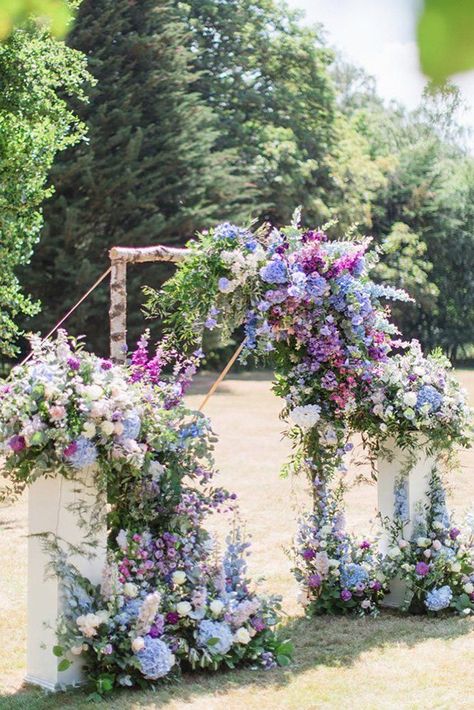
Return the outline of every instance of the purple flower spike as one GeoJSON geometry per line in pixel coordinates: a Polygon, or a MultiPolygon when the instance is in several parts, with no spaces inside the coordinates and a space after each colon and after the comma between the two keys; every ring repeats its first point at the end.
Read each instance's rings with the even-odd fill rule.
{"type": "Polygon", "coordinates": [[[70,357],[69,359],[68,357],[67,363],[69,367],[71,370],[76,371],[80,369],[80,362],[78,359],[74,357],[70,357]]]}

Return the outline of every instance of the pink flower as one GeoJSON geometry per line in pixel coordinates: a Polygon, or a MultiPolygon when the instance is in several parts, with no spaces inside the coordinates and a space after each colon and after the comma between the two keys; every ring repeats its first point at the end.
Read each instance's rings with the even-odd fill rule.
{"type": "Polygon", "coordinates": [[[23,436],[15,435],[8,442],[10,447],[15,453],[19,453],[21,451],[25,448],[26,448],[26,442],[24,437],[23,436]]]}
{"type": "Polygon", "coordinates": [[[54,421],[59,421],[65,417],[66,415],[66,408],[60,405],[55,405],[51,407],[50,406],[49,412],[50,418],[54,421]]]}

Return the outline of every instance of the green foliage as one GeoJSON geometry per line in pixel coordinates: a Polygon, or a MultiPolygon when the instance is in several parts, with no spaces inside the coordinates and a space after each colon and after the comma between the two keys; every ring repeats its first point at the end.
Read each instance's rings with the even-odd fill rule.
{"type": "Polygon", "coordinates": [[[199,74],[195,87],[219,117],[219,146],[238,150],[240,163],[255,186],[254,213],[280,224],[289,222],[295,205],[302,204],[305,216],[310,224],[326,219],[325,189],[330,184],[326,156],[333,142],[334,92],[327,70],[333,55],[323,44],[320,31],[302,25],[299,14],[271,0],[188,0],[185,8],[196,49],[195,67],[199,74]]]}
{"type": "Polygon", "coordinates": [[[82,86],[88,77],[83,56],[36,27],[34,22],[13,32],[7,41],[0,46],[0,252],[0,352],[12,356],[15,352],[14,340],[18,332],[15,321],[19,314],[33,315],[39,306],[22,293],[16,272],[18,266],[29,262],[43,224],[42,203],[53,191],[46,181],[54,159],[58,152],[79,141],[84,135],[85,127],[67,105],[67,97],[75,96],[79,101],[84,99],[82,86]]]}
{"type": "MultiPolygon", "coordinates": [[[[67,43],[89,55],[89,69],[97,80],[87,106],[78,106],[77,110],[89,129],[89,141],[67,152],[56,165],[52,176],[57,192],[46,213],[47,226],[34,262],[33,291],[45,304],[44,314],[34,325],[45,329],[65,312],[64,293],[71,304],[81,296],[108,265],[108,250],[115,245],[141,246],[156,243],[183,243],[198,229],[217,221],[224,213],[236,219],[247,213],[246,193],[240,177],[237,156],[229,151],[216,149],[216,123],[211,110],[196,93],[192,51],[189,46],[188,31],[176,4],[167,0],[149,0],[133,4],[126,0],[84,0],[67,43]]],[[[107,352],[107,334],[102,326],[107,312],[108,292],[103,288],[94,293],[81,309],[80,315],[68,325],[70,330],[86,334],[95,351],[107,352]]],[[[147,272],[143,268],[139,271],[129,270],[129,310],[132,315],[132,339],[145,327],[140,312],[141,295],[138,284],[146,283],[147,272]]],[[[163,269],[150,267],[153,281],[163,274],[163,269]]]]}
{"type": "Polygon", "coordinates": [[[32,17],[36,18],[38,24],[51,32],[54,36],[61,37],[65,35],[72,16],[72,10],[79,4],[77,0],[0,0],[0,40],[8,37],[16,26],[21,26],[32,17]]]}
{"type": "Polygon", "coordinates": [[[423,71],[432,79],[440,84],[454,74],[474,68],[474,5],[472,0],[424,0],[422,12],[419,19],[417,30],[420,60],[423,71]]]}

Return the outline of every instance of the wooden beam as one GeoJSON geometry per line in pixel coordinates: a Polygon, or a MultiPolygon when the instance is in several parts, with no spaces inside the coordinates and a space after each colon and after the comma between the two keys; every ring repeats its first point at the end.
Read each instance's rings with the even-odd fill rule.
{"type": "Polygon", "coordinates": [[[122,247],[114,247],[110,250],[109,255],[112,262],[138,263],[159,261],[168,262],[178,262],[182,261],[190,254],[190,250],[182,248],[176,248],[160,245],[156,246],[138,248],[122,247]]]}

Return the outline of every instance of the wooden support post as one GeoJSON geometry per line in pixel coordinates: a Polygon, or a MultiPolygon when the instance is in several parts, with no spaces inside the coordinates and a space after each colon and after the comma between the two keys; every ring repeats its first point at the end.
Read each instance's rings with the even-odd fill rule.
{"type": "Polygon", "coordinates": [[[127,330],[127,292],[126,288],[127,268],[126,261],[118,259],[112,258],[110,286],[110,308],[109,312],[110,322],[110,356],[114,363],[125,363],[127,350],[126,334],[127,330]]]}

